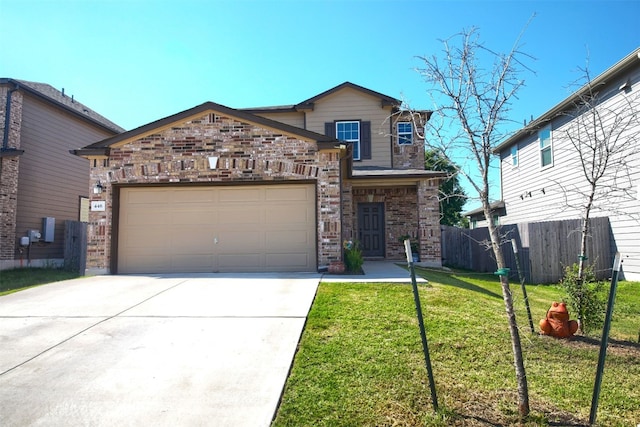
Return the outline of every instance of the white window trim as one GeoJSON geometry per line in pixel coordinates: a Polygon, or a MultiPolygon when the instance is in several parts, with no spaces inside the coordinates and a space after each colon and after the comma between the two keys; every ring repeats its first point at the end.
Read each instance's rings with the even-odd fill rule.
{"type": "Polygon", "coordinates": [[[511,160],[511,164],[512,168],[517,168],[519,165],[519,152],[518,145],[516,144],[511,147],[510,152],[511,160]],[[515,152],[515,158],[514,155],[514,150],[515,152]]]}
{"type": "Polygon", "coordinates": [[[401,121],[403,122],[398,122],[396,125],[396,130],[398,145],[413,145],[413,135],[414,137],[413,129],[413,125],[411,122],[401,121]],[[401,124],[408,124],[411,128],[410,132],[400,132],[399,128],[401,124]],[[406,135],[408,135],[409,143],[401,143],[402,137],[404,135],[406,139],[406,135]]]}
{"type": "Polygon", "coordinates": [[[357,145],[357,150],[358,156],[353,156],[353,160],[361,160],[361,146],[360,142],[361,136],[361,126],[360,121],[356,120],[348,120],[346,121],[336,121],[335,125],[335,129],[336,139],[338,136],[338,128],[339,124],[356,123],[358,126],[358,139],[348,139],[344,140],[345,142],[352,143],[357,145]]]}
{"type": "Polygon", "coordinates": [[[554,161],[553,138],[553,132],[551,126],[552,125],[548,125],[538,131],[538,145],[539,161],[540,169],[542,170],[550,168],[554,166],[554,161]],[[550,142],[548,147],[544,147],[544,149],[549,149],[551,153],[551,162],[547,165],[542,165],[542,155],[543,147],[541,147],[540,132],[549,129],[549,138],[550,142]]]}

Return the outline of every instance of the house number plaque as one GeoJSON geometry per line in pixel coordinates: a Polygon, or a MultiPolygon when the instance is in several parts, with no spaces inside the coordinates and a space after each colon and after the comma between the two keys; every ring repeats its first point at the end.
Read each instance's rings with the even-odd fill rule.
{"type": "Polygon", "coordinates": [[[106,209],[106,201],[91,201],[91,211],[105,211],[106,209]]]}

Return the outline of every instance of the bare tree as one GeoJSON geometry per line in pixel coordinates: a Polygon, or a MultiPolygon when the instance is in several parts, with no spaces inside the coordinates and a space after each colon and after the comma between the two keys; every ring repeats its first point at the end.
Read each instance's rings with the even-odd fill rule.
{"type": "MultiPolygon", "coordinates": [[[[427,144],[440,150],[455,164],[475,165],[475,170],[464,167],[459,168],[459,172],[468,182],[480,200],[488,225],[491,246],[499,271],[507,266],[500,246],[501,238],[498,227],[492,222],[490,171],[495,161],[492,151],[505,136],[504,125],[509,121],[507,115],[511,102],[525,82],[519,76],[525,71],[531,71],[520,59],[531,58],[520,51],[520,36],[509,52],[503,55],[487,48],[480,42],[477,28],[470,28],[443,42],[442,60],[436,56],[420,58],[422,67],[418,69],[426,82],[432,85],[436,106],[434,115],[439,114],[439,120],[429,121],[431,135],[427,139],[427,144]],[[491,68],[484,68],[487,62],[491,68]]],[[[518,408],[521,419],[530,414],[528,388],[518,327],[507,275],[499,275],[511,338],[518,392],[518,408]]]]}
{"type": "Polygon", "coordinates": [[[578,257],[578,276],[577,280],[578,296],[578,323],[583,331],[584,313],[581,289],[584,279],[585,266],[587,261],[587,245],[590,232],[590,219],[593,213],[600,211],[607,213],[630,215],[624,208],[625,202],[633,201],[637,197],[632,192],[632,170],[628,160],[637,158],[640,147],[640,137],[638,133],[640,126],[640,95],[635,91],[631,91],[630,81],[619,87],[604,86],[606,82],[599,84],[593,81],[587,67],[580,70],[586,83],[576,94],[576,100],[571,111],[566,113],[570,122],[558,133],[569,142],[568,147],[571,157],[579,160],[580,179],[568,185],[560,183],[568,208],[579,211],[581,216],[581,238],[580,253],[578,257]]]}

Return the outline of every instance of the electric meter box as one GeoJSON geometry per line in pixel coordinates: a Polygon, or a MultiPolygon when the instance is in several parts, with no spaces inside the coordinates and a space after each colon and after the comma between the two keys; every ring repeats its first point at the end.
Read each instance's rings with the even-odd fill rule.
{"type": "Polygon", "coordinates": [[[54,242],[55,226],[55,218],[51,217],[44,217],[42,223],[42,240],[45,242],[54,242]]]}

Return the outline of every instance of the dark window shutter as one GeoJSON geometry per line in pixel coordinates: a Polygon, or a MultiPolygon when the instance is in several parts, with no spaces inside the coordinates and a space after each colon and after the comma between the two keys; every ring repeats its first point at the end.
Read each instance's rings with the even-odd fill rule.
{"type": "Polygon", "coordinates": [[[333,122],[325,122],[325,135],[332,138],[335,138],[335,123],[333,122]]]}
{"type": "Polygon", "coordinates": [[[371,159],[372,152],[371,133],[371,121],[362,121],[361,124],[360,147],[360,159],[371,159]]]}

